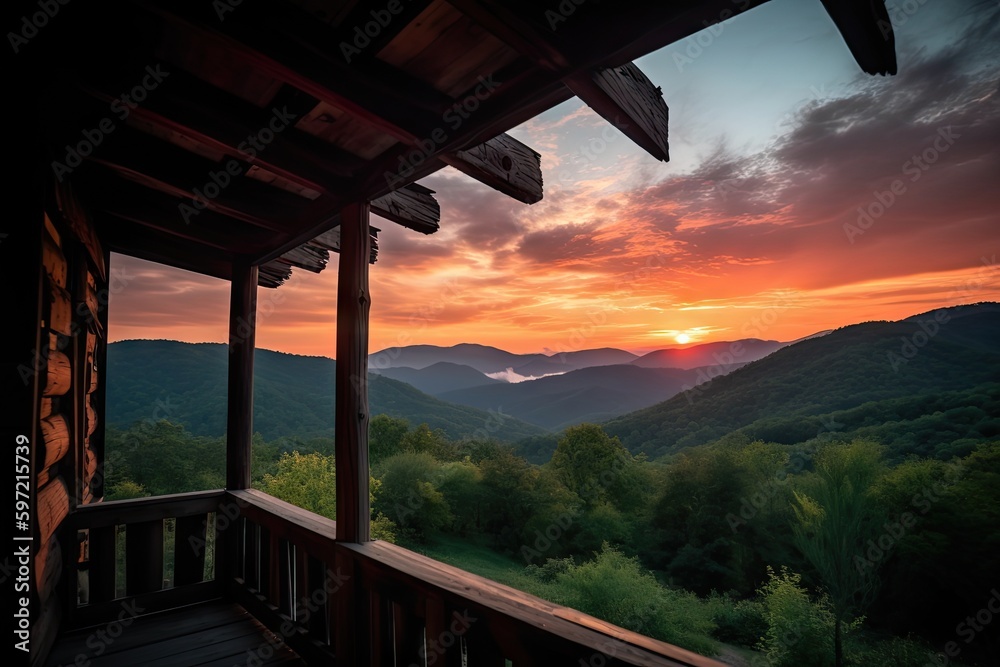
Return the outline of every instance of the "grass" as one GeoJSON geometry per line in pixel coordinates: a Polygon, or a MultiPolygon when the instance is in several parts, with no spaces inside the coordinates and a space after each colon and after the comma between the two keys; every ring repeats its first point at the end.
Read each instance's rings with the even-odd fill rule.
{"type": "Polygon", "coordinates": [[[400,539],[400,545],[434,559],[516,589],[562,605],[560,588],[555,584],[542,582],[524,572],[524,563],[496,552],[489,547],[483,539],[439,535],[424,543],[410,543],[400,539]]]}

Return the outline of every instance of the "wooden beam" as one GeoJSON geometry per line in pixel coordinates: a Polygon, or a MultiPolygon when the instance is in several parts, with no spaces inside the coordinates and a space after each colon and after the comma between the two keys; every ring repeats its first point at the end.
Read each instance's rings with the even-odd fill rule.
{"type": "Polygon", "coordinates": [[[347,62],[340,51],[336,33],[290,3],[273,1],[266,3],[244,0],[238,11],[227,15],[225,22],[219,22],[211,5],[185,6],[150,1],[140,3],[162,19],[171,22],[196,39],[209,41],[225,49],[246,65],[346,111],[366,123],[408,144],[414,144],[426,137],[440,124],[440,112],[435,107],[455,102],[427,83],[374,59],[364,67],[347,62]]]}
{"type": "Polygon", "coordinates": [[[370,540],[369,476],[368,453],[368,388],[367,381],[368,323],[370,304],[368,273],[370,251],[369,204],[365,202],[348,205],[341,213],[341,248],[339,264],[336,337],[335,436],[337,541],[365,542],[370,540]]]}
{"type": "Polygon", "coordinates": [[[425,234],[435,233],[439,228],[440,214],[440,205],[434,197],[432,190],[416,184],[411,184],[371,201],[371,212],[406,227],[425,234]]]}
{"type": "Polygon", "coordinates": [[[182,239],[174,235],[157,230],[152,227],[123,223],[122,219],[102,211],[93,211],[94,223],[107,250],[174,267],[223,279],[229,281],[231,274],[231,257],[230,253],[202,244],[182,239]]]}
{"type": "Polygon", "coordinates": [[[467,150],[441,156],[444,162],[489,186],[524,203],[531,204],[541,201],[543,194],[543,187],[539,153],[505,133],[467,150]]]}
{"type": "Polygon", "coordinates": [[[196,200],[205,208],[267,230],[288,234],[290,222],[307,210],[312,201],[287,191],[246,176],[250,164],[232,157],[219,162],[199,156],[178,146],[129,127],[118,128],[102,148],[87,159],[109,167],[124,177],[175,197],[196,200]]]}
{"type": "MultiPolygon", "coordinates": [[[[177,198],[135,182],[114,176],[110,171],[104,174],[81,174],[81,180],[91,186],[90,191],[98,194],[92,195],[90,203],[93,210],[103,211],[119,218],[169,234],[185,240],[226,252],[250,253],[272,242],[276,234],[247,224],[216,211],[204,210],[195,216],[186,212],[195,210],[192,202],[177,198]]],[[[111,237],[119,232],[117,228],[110,230],[111,237]]]]}
{"type": "MultiPolygon", "coordinates": [[[[283,109],[262,109],[168,65],[163,65],[169,73],[168,80],[141,104],[132,109],[131,118],[183,136],[216,152],[238,158],[312,190],[327,192],[343,188],[357,168],[364,164],[364,160],[293,127],[283,128],[263,150],[256,150],[247,137],[255,137],[276,118],[283,123],[283,109]]],[[[108,105],[113,104],[126,85],[117,81],[100,81],[90,72],[91,79],[80,83],[83,92],[108,105]]]]}
{"type": "Polygon", "coordinates": [[[569,88],[596,112],[658,160],[668,161],[668,109],[661,92],[633,62],[624,65],[572,76],[566,81],[569,88]]]}
{"type": "Polygon", "coordinates": [[[229,359],[227,421],[226,486],[228,490],[250,489],[251,452],[253,429],[253,379],[258,268],[244,260],[233,261],[229,329],[229,359]]]}
{"type": "Polygon", "coordinates": [[[894,34],[892,23],[884,2],[879,0],[822,0],[823,5],[843,37],[850,51],[864,72],[873,75],[895,75],[897,71],[894,34]]]}

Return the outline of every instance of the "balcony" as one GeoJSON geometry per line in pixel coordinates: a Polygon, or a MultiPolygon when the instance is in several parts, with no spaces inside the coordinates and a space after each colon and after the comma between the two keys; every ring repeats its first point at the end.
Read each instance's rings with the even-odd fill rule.
{"type": "Polygon", "coordinates": [[[88,539],[69,577],[78,579],[78,595],[46,664],[80,664],[79,655],[101,667],[117,665],[357,665],[635,665],[719,665],[715,661],[620,628],[384,542],[347,543],[336,540],[336,523],[254,490],[204,492],[102,503],[78,508],[72,516],[73,527],[88,539]]]}

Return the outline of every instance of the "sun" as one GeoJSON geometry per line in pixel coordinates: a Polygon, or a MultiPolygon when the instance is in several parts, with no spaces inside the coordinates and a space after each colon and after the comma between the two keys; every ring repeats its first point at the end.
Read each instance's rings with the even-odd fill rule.
{"type": "Polygon", "coordinates": [[[680,344],[684,344],[689,343],[691,339],[689,335],[685,333],[678,333],[675,337],[675,341],[680,344]]]}

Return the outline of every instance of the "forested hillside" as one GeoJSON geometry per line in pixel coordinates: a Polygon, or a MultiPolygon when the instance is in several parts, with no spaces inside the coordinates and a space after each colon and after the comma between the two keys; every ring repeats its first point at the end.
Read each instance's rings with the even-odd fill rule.
{"type": "MultiPolygon", "coordinates": [[[[619,436],[628,449],[655,457],[712,441],[740,428],[778,442],[798,442],[818,434],[922,419],[918,431],[939,422],[937,447],[962,439],[972,430],[974,440],[997,434],[996,383],[1000,382],[1000,312],[994,303],[935,311],[897,322],[871,322],[854,325],[780,349],[767,357],[644,410],[609,421],[605,426],[609,433],[619,436]],[[943,417],[934,414],[943,410],[954,411],[943,417]]],[[[913,451],[927,455],[926,447],[913,439],[913,451]]]]}
{"type": "MultiPolygon", "coordinates": [[[[181,424],[195,436],[216,436],[225,433],[228,348],[221,344],[191,344],[172,341],[119,341],[108,346],[107,422],[125,428],[135,422],[165,419],[181,424]]],[[[333,436],[335,361],[322,357],[309,357],[257,349],[255,363],[254,408],[254,430],[269,440],[285,436],[308,437],[333,436]]],[[[386,414],[441,429],[448,437],[459,438],[475,434],[510,441],[543,432],[540,428],[526,424],[502,412],[499,406],[491,411],[451,404],[427,395],[404,383],[372,374],[369,385],[372,414],[386,414]]]]}

